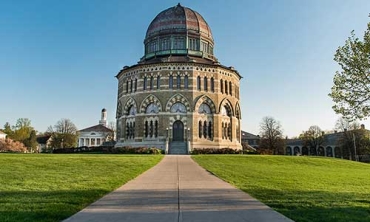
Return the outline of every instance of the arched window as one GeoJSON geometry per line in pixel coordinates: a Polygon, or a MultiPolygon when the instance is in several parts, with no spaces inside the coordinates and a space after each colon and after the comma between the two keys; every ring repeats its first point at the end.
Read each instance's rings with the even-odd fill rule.
{"type": "Polygon", "coordinates": [[[153,90],[154,85],[153,87],[154,82],[154,78],[152,75],[150,78],[150,90],[153,90]]]}
{"type": "Polygon", "coordinates": [[[223,122],[222,124],[222,131],[221,129],[222,133],[222,138],[223,140],[225,136],[224,131],[224,127],[225,129],[224,124],[223,122]]]}
{"type": "Polygon", "coordinates": [[[137,79],[135,79],[134,91],[136,92],[137,90],[137,79]]]}
{"type": "Polygon", "coordinates": [[[203,114],[211,114],[211,110],[209,106],[205,103],[202,103],[199,108],[198,111],[198,113],[203,114]]]}
{"type": "Polygon", "coordinates": [[[198,128],[198,133],[199,135],[198,134],[199,138],[202,138],[202,121],[199,121],[198,128]]]}
{"type": "Polygon", "coordinates": [[[151,119],[150,123],[149,136],[152,137],[153,137],[154,131],[153,121],[151,119]]]}
{"type": "Polygon", "coordinates": [[[199,75],[197,78],[197,90],[201,90],[201,80],[199,75]]]}
{"type": "Polygon", "coordinates": [[[154,134],[157,139],[158,135],[158,120],[156,120],[155,123],[155,133],[154,134]]]}
{"type": "Polygon", "coordinates": [[[223,80],[221,78],[220,83],[220,88],[222,94],[223,92],[223,80]]]}
{"type": "Polygon", "coordinates": [[[180,89],[181,87],[181,77],[179,74],[177,77],[177,82],[176,86],[177,84],[177,89],[180,89]]]}
{"type": "Polygon", "coordinates": [[[128,137],[131,138],[132,138],[132,131],[133,127],[132,129],[132,123],[130,123],[129,129],[129,133],[128,137]]]}
{"type": "Polygon", "coordinates": [[[214,91],[214,79],[212,76],[211,80],[211,84],[210,82],[211,86],[210,84],[211,90],[213,93],[214,91]]]}
{"type": "Polygon", "coordinates": [[[204,121],[203,128],[203,137],[206,138],[207,138],[207,121],[204,121]]]}
{"type": "Polygon", "coordinates": [[[188,89],[188,78],[187,74],[184,78],[184,88],[187,89],[188,89]]]}
{"type": "Polygon", "coordinates": [[[159,111],[158,106],[156,104],[152,103],[148,105],[146,109],[146,113],[149,114],[158,113],[159,111]]]}
{"type": "Polygon", "coordinates": [[[228,82],[227,81],[223,82],[225,83],[225,94],[228,94],[228,82]]]}
{"type": "Polygon", "coordinates": [[[229,85],[229,93],[232,97],[232,84],[230,80],[229,85]]]}
{"type": "Polygon", "coordinates": [[[136,115],[137,111],[135,107],[133,106],[131,106],[128,111],[128,116],[132,116],[136,115]]]}
{"type": "Polygon", "coordinates": [[[227,135],[230,140],[232,140],[232,137],[231,132],[232,134],[231,127],[231,123],[229,123],[227,129],[227,135]]]}
{"type": "Polygon", "coordinates": [[[172,89],[173,89],[173,77],[171,74],[169,77],[169,88],[172,89]]]}
{"type": "Polygon", "coordinates": [[[149,131],[148,127],[149,129],[148,125],[148,121],[145,121],[144,132],[145,137],[148,137],[149,133],[148,135],[149,131]]]}
{"type": "Polygon", "coordinates": [[[147,77],[144,77],[143,84],[143,90],[146,90],[147,86],[146,83],[147,85],[147,77]]]}
{"type": "Polygon", "coordinates": [[[129,87],[129,81],[127,79],[126,84],[126,93],[128,93],[129,87]]]}
{"type": "Polygon", "coordinates": [[[208,138],[212,139],[212,123],[213,122],[209,121],[208,126],[208,138]]]}
{"type": "Polygon", "coordinates": [[[129,124],[127,121],[126,126],[126,139],[130,138],[129,137],[129,124]]]}
{"type": "Polygon", "coordinates": [[[160,76],[157,76],[157,89],[160,89],[160,76]]]}
{"type": "Polygon", "coordinates": [[[226,116],[228,116],[228,114],[227,110],[225,106],[222,106],[221,109],[221,115],[226,116]]]}
{"type": "Polygon", "coordinates": [[[170,112],[173,113],[186,113],[187,111],[185,105],[179,102],[175,103],[171,106],[170,112]]]}
{"type": "Polygon", "coordinates": [[[204,90],[207,91],[208,91],[208,81],[207,77],[204,77],[204,90]]]}

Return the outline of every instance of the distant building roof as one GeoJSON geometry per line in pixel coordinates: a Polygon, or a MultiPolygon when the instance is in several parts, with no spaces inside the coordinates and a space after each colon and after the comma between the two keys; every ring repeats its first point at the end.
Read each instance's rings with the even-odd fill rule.
{"type": "Polygon", "coordinates": [[[97,125],[83,129],[78,132],[110,132],[110,133],[114,131],[102,125],[99,124],[97,125]]]}
{"type": "Polygon", "coordinates": [[[50,139],[51,135],[41,135],[43,136],[38,136],[37,139],[36,139],[39,144],[46,144],[49,139],[50,139]]]}
{"type": "Polygon", "coordinates": [[[256,135],[249,133],[245,131],[241,131],[241,135],[242,139],[260,139],[260,137],[256,135]]]}
{"type": "Polygon", "coordinates": [[[7,134],[3,132],[0,130],[0,134],[7,135],[7,134]]]}

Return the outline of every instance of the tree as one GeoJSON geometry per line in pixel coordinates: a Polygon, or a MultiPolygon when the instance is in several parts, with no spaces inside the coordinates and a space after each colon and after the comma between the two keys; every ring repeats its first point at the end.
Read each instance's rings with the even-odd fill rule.
{"type": "Polygon", "coordinates": [[[67,119],[61,119],[53,126],[55,127],[49,126],[47,132],[48,133],[52,135],[51,146],[53,148],[60,148],[75,147],[77,144],[78,136],[78,132],[77,128],[71,120],[67,119]]]}
{"type": "Polygon", "coordinates": [[[6,136],[10,138],[11,138],[14,133],[14,131],[12,130],[10,125],[9,122],[6,122],[4,126],[3,132],[8,135],[6,136]]]}
{"type": "Polygon", "coordinates": [[[26,151],[27,150],[23,143],[22,143],[8,138],[4,140],[0,140],[0,153],[3,152],[22,152],[22,153],[26,151]]]}
{"type": "Polygon", "coordinates": [[[32,130],[30,134],[29,138],[25,139],[24,141],[24,145],[28,148],[29,152],[36,152],[37,150],[37,144],[38,146],[36,132],[35,130],[32,130]]]}
{"type": "Polygon", "coordinates": [[[13,133],[8,137],[10,138],[17,141],[24,143],[26,139],[28,139],[30,135],[33,128],[31,125],[31,120],[30,120],[27,118],[18,118],[15,126],[12,126],[12,129],[13,133]]]}
{"type": "Polygon", "coordinates": [[[352,122],[347,119],[343,118],[339,118],[336,123],[336,130],[340,131],[340,136],[337,142],[337,146],[341,148],[341,154],[342,158],[350,159],[355,161],[355,155],[362,155],[370,153],[370,144],[369,131],[365,130],[358,122],[352,122]]]}
{"type": "Polygon", "coordinates": [[[334,84],[331,89],[331,93],[329,95],[335,103],[333,109],[336,113],[341,114],[348,119],[364,119],[370,115],[370,21],[367,25],[367,29],[365,32],[363,41],[359,40],[355,35],[353,30],[351,36],[346,40],[345,44],[337,49],[334,59],[340,65],[342,70],[336,72],[333,80],[334,84]]]}
{"type": "Polygon", "coordinates": [[[114,121],[110,121],[108,125],[108,128],[112,130],[113,132],[112,136],[111,134],[110,136],[110,140],[115,140],[116,132],[116,123],[114,121]]]}
{"type": "Polygon", "coordinates": [[[261,124],[260,122],[260,136],[261,134],[260,147],[262,149],[266,149],[270,150],[275,154],[283,154],[284,146],[284,142],[282,133],[283,131],[280,122],[279,122],[272,117],[263,117],[261,124]]]}
{"type": "Polygon", "coordinates": [[[300,139],[303,140],[304,145],[310,147],[310,155],[318,155],[317,150],[324,140],[323,133],[319,126],[315,125],[314,126],[310,126],[308,130],[304,132],[300,135],[300,139]]]}

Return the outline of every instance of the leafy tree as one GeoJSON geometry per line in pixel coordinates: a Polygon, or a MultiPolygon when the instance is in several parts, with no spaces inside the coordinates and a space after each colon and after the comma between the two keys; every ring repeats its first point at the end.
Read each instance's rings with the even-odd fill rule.
{"type": "Polygon", "coordinates": [[[310,126],[308,130],[304,132],[300,136],[300,138],[303,142],[305,146],[309,146],[310,148],[310,155],[317,155],[317,151],[318,147],[322,144],[324,140],[323,133],[319,126],[313,125],[315,126],[310,126]]]}
{"type": "Polygon", "coordinates": [[[14,133],[14,131],[12,130],[10,125],[9,122],[6,122],[4,126],[3,132],[8,135],[6,136],[9,138],[11,138],[14,133]]]}
{"type": "Polygon", "coordinates": [[[367,25],[367,29],[365,32],[363,41],[359,40],[355,35],[353,30],[351,36],[346,40],[345,44],[337,49],[334,59],[340,65],[342,70],[336,72],[333,80],[334,84],[331,89],[331,93],[329,95],[335,103],[333,110],[338,113],[349,119],[362,119],[368,117],[370,114],[370,21],[367,25]]]}
{"type": "Polygon", "coordinates": [[[361,155],[370,154],[370,133],[362,127],[360,125],[358,122],[351,122],[347,119],[343,118],[339,118],[336,123],[336,130],[340,131],[340,136],[337,142],[337,146],[341,148],[341,153],[342,157],[347,159],[356,160],[355,155],[361,155]]]}
{"type": "Polygon", "coordinates": [[[55,127],[49,126],[47,132],[48,133],[52,134],[51,147],[54,148],[62,148],[73,147],[77,146],[78,135],[78,131],[77,128],[71,120],[67,119],[61,119],[53,126],[55,127]]]}
{"type": "Polygon", "coordinates": [[[29,152],[36,152],[37,150],[37,144],[38,146],[36,132],[35,130],[32,130],[28,139],[24,140],[24,145],[28,148],[29,152]]]}
{"type": "Polygon", "coordinates": [[[284,142],[282,133],[283,131],[280,122],[279,122],[272,117],[263,117],[261,124],[260,122],[260,133],[261,137],[260,144],[260,148],[263,149],[271,150],[274,154],[283,154],[284,146],[284,142]]]}

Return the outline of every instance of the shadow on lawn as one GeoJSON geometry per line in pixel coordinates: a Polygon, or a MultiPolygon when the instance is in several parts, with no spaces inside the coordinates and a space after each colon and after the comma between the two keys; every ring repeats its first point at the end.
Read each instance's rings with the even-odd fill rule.
{"type": "Polygon", "coordinates": [[[0,221],[59,221],[68,217],[82,209],[97,199],[110,192],[106,190],[89,189],[91,190],[61,191],[22,191],[0,192],[0,221]]]}
{"type": "Polygon", "coordinates": [[[370,192],[366,194],[362,194],[351,192],[345,192],[299,191],[298,187],[297,190],[288,190],[284,191],[267,189],[243,189],[243,190],[284,215],[296,221],[302,222],[323,221],[336,222],[341,221],[345,222],[349,221],[353,222],[358,221],[370,221],[370,192]]]}

